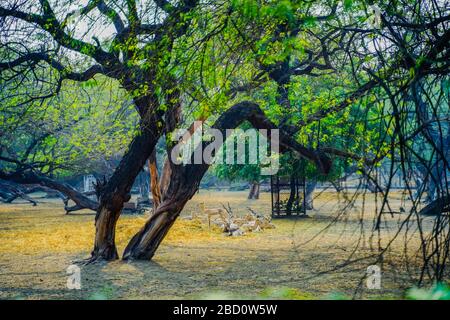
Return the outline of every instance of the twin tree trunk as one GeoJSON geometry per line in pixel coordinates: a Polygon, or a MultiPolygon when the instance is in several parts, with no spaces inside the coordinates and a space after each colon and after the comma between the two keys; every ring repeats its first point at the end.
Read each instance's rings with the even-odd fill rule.
{"type": "MultiPolygon", "coordinates": [[[[115,227],[124,203],[130,199],[130,191],[136,177],[151,155],[162,132],[158,131],[155,119],[142,126],[141,133],[134,139],[125,155],[111,178],[101,191],[100,202],[96,218],[96,238],[91,260],[101,259],[106,260],[118,259],[118,255],[115,243],[115,227]]],[[[198,189],[201,180],[208,169],[208,164],[200,164],[176,165],[167,161],[163,176],[170,173],[170,179],[162,179],[167,185],[162,186],[162,202],[141,230],[131,239],[124,252],[123,259],[151,259],[167,233],[186,204],[192,197],[198,189]]],[[[225,134],[225,130],[229,128],[235,128],[247,119],[256,129],[272,129],[277,128],[265,116],[261,109],[255,104],[248,102],[243,102],[234,106],[220,116],[212,128],[219,129],[225,134]]],[[[327,173],[331,166],[331,162],[326,156],[315,152],[300,145],[287,134],[280,134],[280,151],[292,149],[302,156],[314,162],[323,172],[327,173]]],[[[204,144],[197,147],[203,148],[204,144]]]]}

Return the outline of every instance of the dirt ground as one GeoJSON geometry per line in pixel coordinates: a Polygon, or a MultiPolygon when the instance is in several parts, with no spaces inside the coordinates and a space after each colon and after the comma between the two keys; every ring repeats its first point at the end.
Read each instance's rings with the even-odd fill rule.
{"type": "MultiPolygon", "coordinates": [[[[309,218],[272,220],[277,228],[256,233],[248,233],[240,237],[225,237],[218,228],[209,229],[205,222],[188,219],[200,202],[205,202],[206,207],[219,207],[223,204],[229,204],[236,215],[245,215],[247,206],[260,213],[270,215],[270,193],[262,193],[260,200],[247,200],[247,192],[200,191],[188,204],[151,262],[127,262],[119,261],[81,266],[81,290],[67,289],[67,269],[69,265],[88,257],[93,244],[94,228],[94,214],[86,210],[65,216],[61,200],[39,199],[39,205],[34,207],[24,202],[0,205],[0,299],[159,299],[258,298],[318,299],[337,298],[369,298],[386,299],[403,297],[406,288],[412,287],[419,268],[411,258],[416,253],[417,245],[412,225],[408,233],[402,232],[392,244],[381,261],[374,258],[387,245],[405,214],[385,215],[380,233],[373,232],[375,200],[373,195],[359,196],[353,208],[348,206],[342,195],[330,192],[317,193],[314,210],[308,212],[309,218]],[[382,270],[381,289],[367,289],[365,278],[368,266],[376,263],[382,270]],[[405,255],[409,255],[410,265],[404,265],[405,255]],[[408,239],[408,247],[403,245],[408,239]],[[364,214],[361,209],[364,204],[364,214]]],[[[130,238],[142,225],[149,215],[122,215],[117,226],[117,242],[120,254],[130,238]]],[[[404,205],[398,196],[392,200],[393,208],[404,205]]]]}

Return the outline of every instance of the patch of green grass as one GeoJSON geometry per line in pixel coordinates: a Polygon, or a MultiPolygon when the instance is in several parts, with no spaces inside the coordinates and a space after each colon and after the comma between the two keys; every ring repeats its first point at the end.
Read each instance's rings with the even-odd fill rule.
{"type": "Polygon", "coordinates": [[[415,287],[410,289],[406,292],[406,298],[412,300],[450,300],[450,287],[444,284],[440,283],[435,285],[428,289],[424,288],[419,288],[415,287]]]}
{"type": "Polygon", "coordinates": [[[114,298],[114,288],[113,288],[110,286],[104,286],[99,290],[91,294],[88,298],[88,300],[110,300],[114,298]]]}
{"type": "Polygon", "coordinates": [[[260,296],[261,298],[274,299],[300,300],[311,300],[315,299],[315,296],[309,293],[303,292],[295,288],[292,288],[283,287],[279,288],[268,288],[261,292],[260,296]]]}

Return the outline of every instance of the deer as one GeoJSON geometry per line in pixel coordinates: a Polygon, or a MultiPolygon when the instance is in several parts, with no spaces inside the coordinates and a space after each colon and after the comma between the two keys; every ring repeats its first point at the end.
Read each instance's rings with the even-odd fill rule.
{"type": "MultiPolygon", "coordinates": [[[[205,208],[205,204],[206,203],[202,202],[198,204],[198,206],[200,210],[203,215],[207,216],[208,220],[208,226],[210,229],[211,218],[212,216],[216,216],[217,214],[225,223],[227,220],[227,213],[224,209],[220,208],[205,208]]],[[[193,212],[192,216],[193,220],[196,216],[193,212]]]]}

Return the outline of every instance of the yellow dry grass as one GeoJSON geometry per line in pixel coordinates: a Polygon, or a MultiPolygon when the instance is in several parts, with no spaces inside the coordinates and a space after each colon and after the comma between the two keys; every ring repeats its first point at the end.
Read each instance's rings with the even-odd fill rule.
{"type": "MultiPolygon", "coordinates": [[[[94,215],[88,212],[82,212],[69,215],[64,214],[57,202],[47,200],[47,202],[36,207],[26,207],[26,205],[0,205],[0,253],[40,254],[89,252],[92,248],[95,232],[94,215]]],[[[209,242],[222,241],[224,237],[218,227],[214,226],[209,227],[199,220],[178,219],[165,238],[164,242],[168,244],[188,244],[194,242],[209,242]]],[[[140,216],[128,216],[124,215],[119,219],[116,230],[116,238],[118,249],[122,250],[134,234],[139,231],[149,218],[148,214],[140,216]]],[[[236,238],[231,238],[227,241],[236,241],[236,238]]]]}
{"type": "MultiPolygon", "coordinates": [[[[344,207],[336,194],[324,192],[315,202],[316,210],[310,212],[311,218],[294,220],[273,220],[277,228],[257,233],[249,233],[241,237],[225,237],[218,228],[209,228],[204,221],[188,219],[192,212],[198,211],[198,203],[204,202],[208,208],[230,205],[235,215],[242,216],[248,212],[247,207],[264,214],[270,214],[270,194],[264,192],[259,201],[247,200],[245,192],[226,192],[202,191],[191,200],[164,240],[152,263],[144,262],[125,263],[117,261],[104,266],[90,266],[83,269],[83,292],[68,292],[65,287],[66,277],[65,270],[71,263],[87,256],[92,249],[95,229],[93,212],[85,211],[66,216],[60,200],[43,200],[36,208],[24,203],[0,205],[0,299],[21,296],[29,298],[89,298],[92,293],[103,289],[107,285],[114,289],[114,298],[178,298],[185,297],[198,298],[211,291],[237,292],[251,296],[263,294],[266,288],[288,288],[288,296],[320,296],[335,291],[351,293],[365,274],[366,262],[362,261],[343,270],[316,276],[345,262],[355,249],[354,259],[371,253],[371,245],[375,243],[375,252],[378,238],[370,239],[375,209],[373,196],[368,197],[364,216],[357,208],[348,208],[338,222],[330,226],[339,207],[344,207]],[[360,219],[365,222],[365,236],[361,237],[360,219]]],[[[369,294],[398,295],[411,284],[406,283],[405,269],[400,263],[404,255],[403,236],[394,242],[389,256],[393,264],[384,270],[383,291],[369,294]]],[[[148,215],[139,216],[121,215],[116,230],[116,242],[120,255],[128,241],[147,221],[148,215]]],[[[396,228],[398,216],[386,216],[392,232],[383,227],[381,243],[384,247],[396,228]]],[[[410,238],[410,251],[418,248],[410,238]]],[[[398,199],[393,205],[400,206],[398,199]]]]}
{"type": "MultiPolygon", "coordinates": [[[[0,253],[40,254],[89,252],[92,248],[95,231],[94,220],[94,213],[87,211],[82,211],[69,215],[65,215],[59,200],[45,200],[36,207],[25,204],[9,204],[0,206],[0,253]]],[[[236,242],[246,238],[259,237],[258,244],[269,243],[272,239],[269,234],[278,234],[289,235],[299,225],[296,221],[286,220],[274,220],[277,230],[265,230],[263,234],[254,234],[248,233],[242,237],[226,237],[221,233],[219,228],[214,226],[210,228],[202,221],[185,219],[190,216],[192,211],[196,211],[198,203],[203,202],[209,207],[217,207],[230,204],[235,215],[243,215],[247,213],[246,207],[250,206],[257,211],[269,215],[270,206],[268,206],[269,194],[262,194],[262,199],[258,201],[246,201],[244,193],[237,196],[237,192],[205,192],[199,194],[187,205],[181,218],[177,220],[164,240],[164,244],[181,245],[209,242],[236,242]]],[[[332,232],[320,233],[331,221],[314,219],[301,222],[301,233],[311,237],[316,237],[321,242],[335,245],[351,245],[359,235],[351,224],[347,230],[345,225],[334,227],[332,232]],[[341,237],[339,233],[346,236],[341,237]]],[[[150,217],[146,215],[122,215],[118,222],[116,230],[116,241],[119,251],[123,250],[129,240],[145,223],[150,217]]],[[[323,193],[320,197],[320,212],[330,210],[336,205],[336,194],[330,193],[323,193]]],[[[283,242],[290,243],[294,240],[301,241],[295,237],[283,239],[283,242]]],[[[358,220],[360,216],[354,214],[344,219],[358,220]]],[[[374,217],[367,213],[365,219],[370,220],[374,217]]]]}

